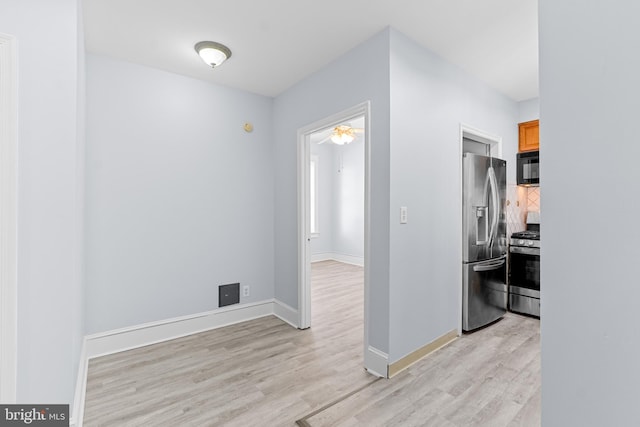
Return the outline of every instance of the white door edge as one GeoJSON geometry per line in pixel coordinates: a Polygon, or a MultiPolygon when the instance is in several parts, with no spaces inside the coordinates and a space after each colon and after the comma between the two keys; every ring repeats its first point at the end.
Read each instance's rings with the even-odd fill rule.
{"type": "Polygon", "coordinates": [[[16,403],[17,373],[17,104],[16,41],[13,36],[0,33],[0,109],[2,113],[0,117],[0,403],[16,403]]]}

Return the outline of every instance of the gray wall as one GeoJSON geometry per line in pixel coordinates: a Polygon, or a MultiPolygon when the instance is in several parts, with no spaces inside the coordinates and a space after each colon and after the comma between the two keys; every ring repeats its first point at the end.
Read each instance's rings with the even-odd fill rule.
{"type": "Polygon", "coordinates": [[[540,29],[540,75],[541,171],[544,184],[544,238],[541,250],[542,317],[542,420],[544,426],[631,426],[639,423],[638,386],[640,382],[640,330],[637,326],[640,291],[638,274],[640,191],[640,144],[637,137],[637,123],[640,110],[640,55],[640,30],[636,21],[640,13],[640,3],[631,1],[595,2],[541,0],[539,9],[540,29]]]}
{"type": "Polygon", "coordinates": [[[348,145],[334,147],[334,169],[337,175],[334,181],[335,206],[334,215],[334,253],[364,258],[364,158],[365,154],[363,136],[348,145]]]}
{"type": "Polygon", "coordinates": [[[82,125],[82,81],[82,35],[78,22],[78,0],[40,1],[5,0],[2,4],[0,31],[17,37],[18,79],[18,162],[18,352],[17,401],[23,402],[72,403],[83,330],[83,302],[81,278],[82,255],[81,251],[82,233],[82,125]]]}
{"type": "Polygon", "coordinates": [[[251,296],[240,300],[244,303],[273,298],[273,199],[272,99],[141,66],[88,54],[87,63],[87,136],[86,219],[87,253],[86,276],[87,333],[91,333],[216,309],[218,305],[218,285],[236,282],[251,286],[251,296]],[[244,133],[243,123],[253,122],[255,131],[244,133]]]}
{"type": "MultiPolygon", "coordinates": [[[[459,326],[461,315],[461,258],[461,180],[460,123],[503,137],[502,158],[514,160],[517,149],[517,104],[398,32],[391,30],[391,195],[390,340],[390,361],[393,362],[459,326]],[[400,225],[400,206],[408,207],[408,224],[400,225]]],[[[513,165],[509,166],[508,176],[515,182],[513,165]]]]}
{"type": "Polygon", "coordinates": [[[378,34],[277,97],[274,102],[275,159],[275,231],[277,238],[275,244],[275,297],[293,307],[298,307],[297,216],[297,129],[363,102],[371,100],[371,213],[370,344],[382,351],[388,351],[388,283],[389,213],[389,72],[387,56],[389,49],[389,30],[378,34]]]}
{"type": "Polygon", "coordinates": [[[539,119],[540,114],[539,112],[540,106],[540,102],[539,98],[533,98],[528,100],[522,101],[518,103],[518,123],[539,119]]]}
{"type": "Polygon", "coordinates": [[[326,254],[330,253],[360,258],[364,258],[364,148],[363,137],[359,136],[355,141],[350,144],[341,146],[329,143],[320,145],[312,143],[311,152],[319,157],[319,226],[320,232],[318,237],[313,239],[311,243],[312,254],[326,254]]]}

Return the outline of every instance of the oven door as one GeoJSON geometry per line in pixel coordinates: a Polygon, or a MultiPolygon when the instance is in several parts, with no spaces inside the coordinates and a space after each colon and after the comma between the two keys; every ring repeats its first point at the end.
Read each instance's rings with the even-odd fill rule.
{"type": "Polygon", "coordinates": [[[539,248],[531,248],[512,246],[510,249],[510,264],[509,273],[510,279],[509,283],[511,292],[527,296],[539,298],[540,286],[540,252],[539,248]]]}

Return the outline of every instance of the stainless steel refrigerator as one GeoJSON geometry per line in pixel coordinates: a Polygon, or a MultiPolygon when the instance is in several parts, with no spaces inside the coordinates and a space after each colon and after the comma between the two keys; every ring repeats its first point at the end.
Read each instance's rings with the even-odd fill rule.
{"type": "Polygon", "coordinates": [[[491,323],[504,315],[507,307],[506,260],[507,248],[505,207],[506,197],[506,160],[468,153],[464,153],[463,158],[463,324],[463,331],[470,331],[491,323]]]}

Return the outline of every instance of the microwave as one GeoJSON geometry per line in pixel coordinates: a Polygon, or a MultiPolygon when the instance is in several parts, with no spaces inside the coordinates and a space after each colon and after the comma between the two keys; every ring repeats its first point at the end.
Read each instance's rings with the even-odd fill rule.
{"type": "Polygon", "coordinates": [[[517,153],[517,185],[534,186],[539,186],[539,151],[532,151],[526,152],[517,153]]]}

